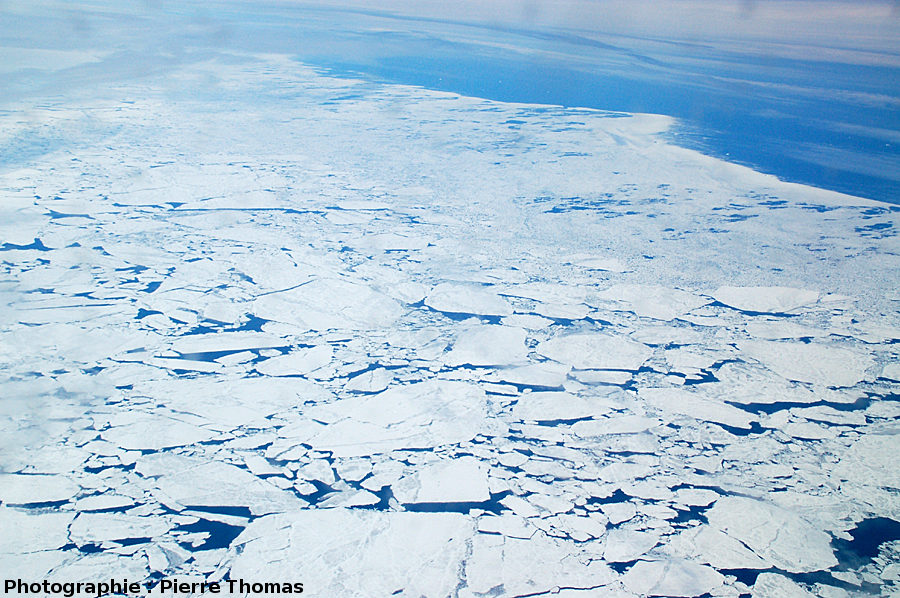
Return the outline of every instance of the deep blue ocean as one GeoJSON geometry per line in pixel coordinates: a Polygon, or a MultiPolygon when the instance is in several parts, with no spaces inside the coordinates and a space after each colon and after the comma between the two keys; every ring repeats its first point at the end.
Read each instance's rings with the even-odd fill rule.
{"type": "Polygon", "coordinates": [[[303,62],[339,74],[347,74],[502,101],[584,107],[613,111],[658,113],[678,118],[680,125],[671,137],[679,144],[792,181],[900,205],[900,56],[885,54],[874,65],[832,60],[831,48],[801,48],[802,59],[731,48],[726,45],[610,34],[587,37],[565,32],[405,17],[385,13],[290,7],[272,15],[262,11],[229,15],[241,24],[228,32],[228,43],[293,53],[303,62]]]}
{"type": "MultiPolygon", "coordinates": [[[[848,30],[844,38],[811,43],[807,32],[780,31],[777,44],[746,38],[734,41],[714,31],[708,36],[642,35],[593,24],[585,29],[511,25],[500,18],[492,22],[415,17],[383,11],[312,7],[299,3],[271,1],[239,3],[228,0],[195,6],[149,1],[134,14],[86,19],[76,11],[38,20],[0,13],[0,23],[10,41],[42,39],[42,46],[69,50],[81,45],[93,48],[97,27],[107,39],[121,38],[104,61],[46,75],[28,70],[8,73],[0,97],[54,92],[57,86],[146,74],[210,52],[270,52],[286,54],[329,73],[418,86],[494,100],[662,114],[678,118],[679,126],[669,133],[673,142],[792,181],[900,205],[900,42],[879,42],[860,49],[853,46],[859,32],[848,30]]],[[[4,153],[20,157],[47,149],[31,140],[4,153]]],[[[900,41],[900,8],[889,15],[881,35],[896,30],[900,41]]]]}

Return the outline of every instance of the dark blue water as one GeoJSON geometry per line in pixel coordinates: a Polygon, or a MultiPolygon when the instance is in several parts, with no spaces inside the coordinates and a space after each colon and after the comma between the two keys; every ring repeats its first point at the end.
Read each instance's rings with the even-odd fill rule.
{"type": "Polygon", "coordinates": [[[610,34],[588,38],[569,33],[396,16],[386,13],[283,8],[277,17],[260,8],[251,15],[236,12],[229,17],[242,20],[227,43],[294,53],[300,61],[340,73],[502,101],[596,108],[602,110],[664,114],[678,118],[682,126],[671,136],[677,143],[793,181],[892,203],[900,203],[900,55],[889,56],[872,64],[848,64],[819,57],[830,55],[815,48],[798,48],[805,59],[765,56],[756,52],[741,52],[721,44],[702,44],[610,34]]]}
{"type": "MultiPolygon", "coordinates": [[[[669,135],[677,143],[793,181],[900,205],[900,44],[889,42],[847,55],[858,32],[849,28],[842,38],[811,45],[782,31],[775,45],[758,48],[749,36],[737,44],[715,31],[687,42],[676,34],[651,37],[635,31],[602,30],[602,24],[590,33],[536,26],[512,26],[500,15],[494,23],[461,22],[453,19],[418,18],[385,12],[313,7],[285,2],[208,2],[200,5],[152,2],[109,18],[106,7],[93,13],[90,5],[106,6],[105,0],[94,0],[81,8],[35,16],[0,14],[4,44],[28,46],[40,38],[41,47],[117,49],[101,61],[46,74],[26,69],[6,75],[0,98],[15,99],[34,94],[54,94],[61,88],[163,73],[184,63],[223,56],[220,52],[272,52],[292,55],[299,61],[332,72],[503,101],[584,107],[611,111],[660,113],[678,118],[681,125],[669,135]]],[[[7,140],[0,162],[38,156],[59,146],[58,134],[36,129],[25,137],[7,140]]],[[[900,10],[885,27],[900,34],[900,10]]]]}

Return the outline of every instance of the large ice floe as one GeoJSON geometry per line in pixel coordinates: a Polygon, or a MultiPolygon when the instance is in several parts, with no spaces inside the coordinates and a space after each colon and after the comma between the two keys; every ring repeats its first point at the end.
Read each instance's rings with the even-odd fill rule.
{"type": "Polygon", "coordinates": [[[886,205],[792,184],[667,144],[665,117],[500,102],[324,75],[280,55],[197,54],[141,78],[21,100],[0,115],[0,134],[7,149],[27,137],[55,140],[43,151],[5,162],[0,175],[0,356],[1,368],[0,563],[21,575],[64,581],[122,577],[301,581],[307,595],[336,597],[661,596],[841,596],[896,592],[900,481],[898,244],[893,234],[861,235],[861,228],[895,231],[897,212],[886,205]]]}

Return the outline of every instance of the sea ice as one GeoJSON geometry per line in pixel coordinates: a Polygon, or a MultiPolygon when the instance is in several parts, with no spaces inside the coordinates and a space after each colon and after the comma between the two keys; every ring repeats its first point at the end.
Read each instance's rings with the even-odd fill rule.
{"type": "Polygon", "coordinates": [[[711,400],[695,393],[681,388],[642,388],[639,392],[639,396],[649,404],[663,411],[737,428],[749,429],[756,418],[745,411],[722,402],[711,400]]]}
{"type": "Polygon", "coordinates": [[[0,554],[5,555],[3,559],[16,558],[20,555],[44,551],[57,551],[69,542],[69,527],[76,514],[72,512],[27,512],[2,505],[0,509],[0,527],[5,530],[15,530],[15,533],[6,533],[0,534],[0,554]]]}
{"type": "Polygon", "coordinates": [[[518,364],[526,361],[525,331],[520,328],[496,325],[484,325],[464,329],[459,335],[450,352],[446,355],[445,360],[447,364],[453,366],[466,365],[481,366],[518,364]]]}
{"type": "MultiPolygon", "coordinates": [[[[753,592],[795,592],[788,575],[831,569],[834,578],[886,586],[897,572],[883,565],[840,571],[830,543],[864,518],[897,517],[896,429],[897,321],[895,212],[864,200],[791,184],[666,143],[669,117],[506,103],[322,74],[283,54],[225,56],[199,37],[197,52],[178,52],[179,61],[144,52],[149,74],[80,92],[68,85],[94,73],[119,73],[117,53],[85,72],[74,63],[61,84],[38,71],[12,73],[17,105],[0,113],[0,128],[8,145],[0,180],[0,242],[5,268],[0,287],[0,364],[2,369],[0,517],[0,559],[33,578],[98,579],[107,576],[277,579],[287,570],[321,596],[690,595],[737,596],[747,588],[729,575],[736,569],[762,570],[753,592]]],[[[146,10],[141,31],[127,30],[129,20],[86,18],[100,44],[110,23],[123,35],[167,35],[146,10]]],[[[236,11],[223,11],[238,39],[252,41],[236,11]]],[[[37,20],[31,5],[15,13],[26,33],[37,20]]]]}
{"type": "Polygon", "coordinates": [[[697,596],[712,592],[724,584],[725,578],[713,568],[682,559],[671,559],[655,561],[639,561],[623,575],[622,582],[627,589],[643,596],[654,597],[684,597],[697,596]]]}
{"type": "Polygon", "coordinates": [[[721,303],[742,311],[765,313],[785,313],[793,311],[801,307],[815,303],[818,299],[820,294],[816,291],[786,287],[744,287],[724,286],[711,293],[712,297],[721,303]]]}
{"type": "Polygon", "coordinates": [[[80,546],[88,544],[101,544],[108,541],[120,541],[141,538],[153,538],[164,534],[170,530],[171,524],[165,517],[147,517],[118,513],[88,513],[82,512],[75,518],[69,529],[69,536],[72,542],[80,546]]]}
{"type": "Polygon", "coordinates": [[[399,318],[403,311],[399,303],[368,285],[337,278],[319,278],[284,291],[260,295],[253,303],[253,314],[262,318],[307,327],[312,330],[381,328],[391,325],[399,318]]]}
{"type": "Polygon", "coordinates": [[[68,478],[62,475],[23,474],[0,474],[0,501],[5,505],[30,505],[71,500],[81,489],[78,485],[68,478]]]}
{"type": "Polygon", "coordinates": [[[761,573],[757,578],[753,586],[753,598],[814,598],[815,594],[810,592],[792,580],[782,575],[775,573],[761,573]]]}
{"type": "Polygon", "coordinates": [[[728,496],[718,500],[707,514],[710,526],[743,543],[762,559],[784,571],[795,573],[811,572],[829,568],[837,564],[831,545],[831,536],[816,528],[796,514],[764,501],[736,496],[728,496]]]}
{"type": "Polygon", "coordinates": [[[294,426],[282,428],[278,433],[288,435],[322,450],[328,450],[341,457],[364,456],[404,448],[427,448],[469,440],[480,433],[490,431],[493,425],[486,417],[488,410],[487,399],[483,391],[476,386],[463,382],[434,380],[403,386],[396,386],[376,395],[348,399],[325,405],[318,405],[305,410],[304,414],[314,420],[327,423],[327,426],[301,420],[294,426]]]}
{"type": "Polygon", "coordinates": [[[739,341],[738,348],[744,353],[764,364],[768,368],[789,380],[838,387],[852,386],[868,378],[867,370],[875,364],[870,355],[848,349],[817,343],[780,342],[776,341],[739,341]]]}
{"type": "Polygon", "coordinates": [[[551,362],[544,362],[520,367],[503,368],[492,372],[483,378],[488,381],[535,387],[554,388],[562,387],[571,368],[565,365],[551,362]]]}
{"type": "Polygon", "coordinates": [[[294,495],[260,479],[246,470],[226,463],[164,453],[157,453],[145,456],[138,460],[135,469],[143,478],[153,478],[156,487],[164,496],[185,507],[221,507],[225,506],[248,507],[255,515],[285,511],[300,508],[304,503],[294,495]]]}
{"type": "Polygon", "coordinates": [[[496,293],[484,288],[451,283],[441,283],[432,289],[425,299],[425,305],[440,312],[469,314],[491,316],[509,316],[514,312],[508,302],[496,293]]]}
{"type": "Polygon", "coordinates": [[[653,352],[645,345],[620,336],[597,334],[572,334],[553,338],[538,345],[537,352],[555,361],[580,369],[605,369],[634,371],[638,370],[653,352]]]}
{"type": "Polygon", "coordinates": [[[391,487],[393,494],[402,505],[422,503],[449,503],[462,502],[475,503],[490,500],[490,494],[486,469],[474,457],[462,457],[455,459],[430,463],[419,469],[413,474],[403,478],[391,487]]]}
{"type": "Polygon", "coordinates": [[[652,532],[638,531],[618,528],[612,530],[607,534],[604,545],[603,558],[609,562],[630,562],[645,554],[659,543],[659,535],[652,532]]]}
{"type": "Polygon", "coordinates": [[[385,390],[393,380],[393,376],[390,371],[384,368],[376,368],[364,372],[353,377],[344,385],[344,390],[366,393],[376,393],[385,390]]]}
{"type": "Polygon", "coordinates": [[[544,421],[584,419],[602,415],[609,409],[603,402],[595,401],[564,392],[544,391],[526,393],[520,396],[512,411],[515,417],[523,421],[544,421]]]}
{"type": "Polygon", "coordinates": [[[129,450],[157,450],[174,447],[190,445],[200,442],[207,441],[215,437],[215,433],[197,426],[174,419],[157,415],[145,415],[133,423],[111,427],[101,432],[101,437],[107,441],[129,450]]]}
{"type": "Polygon", "coordinates": [[[260,518],[252,522],[233,543],[229,555],[229,578],[252,580],[281,579],[288,570],[307,587],[328,596],[380,596],[403,595],[413,596],[452,595],[459,584],[459,572],[468,553],[467,544],[475,531],[472,518],[452,513],[412,513],[333,508],[302,510],[260,518]]]}
{"type": "Polygon", "coordinates": [[[596,294],[604,306],[614,310],[630,311],[640,316],[661,320],[670,321],[710,302],[709,300],[689,292],[656,285],[641,285],[619,284],[596,294]]]}
{"type": "Polygon", "coordinates": [[[539,533],[526,540],[518,538],[487,534],[478,534],[471,541],[471,555],[466,561],[464,572],[466,583],[460,594],[461,598],[474,598],[478,596],[487,596],[498,587],[511,596],[537,595],[550,592],[558,587],[577,588],[591,588],[611,584],[617,576],[608,566],[598,559],[591,559],[589,551],[573,550],[568,543],[539,533]]]}
{"type": "Polygon", "coordinates": [[[294,376],[311,375],[315,377],[315,371],[328,366],[333,358],[333,349],[328,345],[318,345],[314,347],[300,349],[287,354],[267,359],[255,366],[257,371],[268,376],[294,376]]]}

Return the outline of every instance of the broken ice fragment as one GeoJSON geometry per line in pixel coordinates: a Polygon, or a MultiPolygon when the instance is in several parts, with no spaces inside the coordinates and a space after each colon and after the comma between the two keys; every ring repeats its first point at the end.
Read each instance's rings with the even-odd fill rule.
{"type": "Polygon", "coordinates": [[[256,370],[263,374],[273,376],[287,376],[308,375],[328,365],[333,357],[333,349],[328,345],[318,345],[313,347],[300,349],[287,354],[267,359],[256,365],[256,370]]]}
{"type": "Polygon", "coordinates": [[[425,305],[440,312],[493,316],[510,316],[513,312],[508,302],[497,294],[489,290],[479,287],[449,283],[441,283],[434,288],[425,299],[425,305]]]}
{"type": "Polygon", "coordinates": [[[471,541],[471,556],[466,559],[464,572],[466,584],[460,594],[460,598],[471,598],[490,595],[500,587],[507,596],[526,596],[550,593],[559,587],[578,588],[594,588],[612,583],[615,579],[615,573],[599,559],[593,558],[589,550],[573,548],[571,542],[548,537],[541,532],[527,539],[488,534],[478,534],[471,541]]]}
{"type": "Polygon", "coordinates": [[[522,394],[513,408],[513,416],[522,421],[546,421],[583,419],[601,415],[608,410],[608,406],[601,401],[593,400],[576,396],[565,392],[542,391],[522,394]]]}
{"type": "Polygon", "coordinates": [[[468,440],[496,425],[487,419],[487,398],[483,390],[472,384],[454,381],[433,380],[404,386],[395,386],[379,394],[344,400],[325,405],[317,405],[306,410],[304,415],[330,425],[318,427],[315,423],[299,421],[296,425],[282,429],[279,434],[288,434],[319,449],[332,451],[336,457],[364,456],[404,448],[431,448],[442,444],[468,440]]]}
{"type": "Polygon", "coordinates": [[[451,366],[466,365],[480,366],[516,364],[526,361],[525,331],[520,328],[497,325],[473,326],[462,331],[445,359],[446,363],[451,366]]]}
{"type": "Polygon", "coordinates": [[[794,581],[782,575],[775,573],[761,573],[757,578],[753,586],[753,594],[754,598],[780,598],[784,597],[797,598],[815,598],[815,595],[804,588],[794,581]]]}
{"type": "Polygon", "coordinates": [[[597,418],[577,422],[572,425],[572,432],[580,438],[591,438],[605,435],[632,434],[643,432],[660,425],[660,420],[636,415],[611,415],[607,417],[597,418]]]}
{"type": "Polygon", "coordinates": [[[852,386],[867,378],[867,370],[875,364],[871,356],[853,350],[816,343],[781,342],[775,341],[740,341],[737,346],[741,351],[761,362],[768,368],[789,380],[839,387],[852,386]]]}
{"type": "Polygon", "coordinates": [[[189,445],[209,440],[217,435],[202,428],[187,423],[162,416],[143,415],[139,420],[132,423],[113,427],[101,432],[101,437],[107,441],[129,450],[157,450],[179,446],[189,445]]]}
{"type": "Polygon", "coordinates": [[[366,393],[376,393],[385,390],[393,379],[393,374],[388,370],[384,368],[375,368],[357,375],[350,379],[344,386],[345,390],[366,393]]]}
{"type": "Polygon", "coordinates": [[[252,522],[233,543],[229,553],[231,579],[259,580],[278,579],[287,571],[292,571],[304,584],[324,596],[388,596],[401,594],[412,596],[448,596],[454,593],[459,583],[459,573],[467,554],[467,541],[474,533],[473,519],[454,513],[385,512],[342,508],[330,508],[298,511],[260,518],[252,522]],[[401,559],[393,558],[399,554],[406,555],[401,559]]]}
{"type": "Polygon", "coordinates": [[[612,530],[607,534],[604,546],[603,557],[607,562],[630,562],[645,554],[659,542],[659,534],[652,532],[617,529],[612,530]]]}
{"type": "Polygon", "coordinates": [[[253,313],[260,318],[305,326],[312,330],[345,329],[351,330],[387,327],[394,323],[404,311],[398,302],[365,284],[337,278],[320,278],[288,290],[259,295],[253,303],[253,313]]]}
{"type": "Polygon", "coordinates": [[[819,293],[815,291],[786,287],[744,287],[722,286],[710,295],[718,301],[728,306],[742,311],[764,313],[785,313],[816,302],[819,297],[819,293]]]}
{"type": "Polygon", "coordinates": [[[663,561],[639,561],[624,574],[622,581],[627,589],[643,596],[654,597],[687,597],[703,595],[709,593],[722,585],[726,579],[713,568],[682,559],[671,559],[663,561]]]}
{"type": "Polygon", "coordinates": [[[518,367],[501,369],[487,374],[483,379],[492,382],[504,382],[510,384],[526,386],[550,388],[562,387],[571,368],[565,365],[551,362],[546,362],[518,367]]]}
{"type": "Polygon", "coordinates": [[[558,337],[542,342],[537,348],[538,353],[556,361],[580,369],[622,370],[637,371],[651,355],[652,350],[644,344],[633,341],[625,337],[600,334],[573,334],[558,337]]]}
{"type": "Polygon", "coordinates": [[[404,505],[424,503],[474,503],[488,501],[490,497],[487,474],[477,459],[469,456],[455,459],[429,463],[411,475],[403,478],[392,486],[393,493],[399,502],[404,505]]]}
{"type": "Polygon", "coordinates": [[[684,415],[703,421],[708,421],[736,428],[749,429],[756,418],[745,411],[722,402],[714,401],[682,388],[666,388],[642,388],[639,392],[639,396],[653,406],[663,411],[684,415]]]}
{"type": "Polygon", "coordinates": [[[880,377],[891,380],[900,382],[900,363],[889,363],[884,366],[881,373],[880,377]]]}
{"type": "Polygon", "coordinates": [[[136,464],[136,472],[143,476],[155,478],[156,487],[166,496],[182,505],[190,507],[212,507],[235,506],[247,507],[256,515],[296,509],[303,504],[297,497],[274,486],[243,469],[226,463],[164,453],[143,456],[136,464]]]}
{"type": "Polygon", "coordinates": [[[100,511],[128,507],[134,505],[134,500],[126,496],[107,494],[102,494],[79,499],[75,504],[75,509],[79,511],[100,511]]]}
{"type": "Polygon", "coordinates": [[[638,315],[656,319],[670,321],[694,309],[709,304],[709,300],[689,292],[655,285],[640,285],[618,284],[598,293],[597,296],[607,308],[619,311],[630,311],[638,315]]]}
{"type": "Polygon", "coordinates": [[[24,474],[0,474],[0,502],[6,505],[26,505],[67,501],[71,499],[80,491],[80,487],[65,476],[59,475],[24,474]]]}
{"type": "Polygon", "coordinates": [[[528,539],[532,537],[537,530],[526,518],[512,514],[503,514],[496,516],[483,516],[478,519],[478,529],[480,532],[498,534],[513,538],[528,539]]]}
{"type": "Polygon", "coordinates": [[[70,526],[70,537],[73,542],[80,546],[87,544],[100,544],[107,541],[120,541],[135,538],[154,538],[166,533],[170,528],[170,522],[164,517],[137,516],[117,513],[89,513],[81,512],[70,526]]]}
{"type": "Polygon", "coordinates": [[[718,569],[767,569],[772,565],[753,552],[742,543],[719,530],[704,525],[699,527],[687,529],[669,540],[666,547],[674,553],[712,566],[718,569]]]}
{"type": "Polygon", "coordinates": [[[524,328],[530,330],[541,330],[554,323],[551,319],[535,315],[515,314],[510,316],[504,317],[501,321],[504,325],[524,328]]]}
{"type": "Polygon", "coordinates": [[[810,572],[828,568],[837,564],[831,545],[831,537],[826,533],[817,529],[796,514],[766,502],[738,496],[730,496],[719,499],[707,513],[710,526],[741,542],[762,558],[782,570],[794,573],[810,572]]]}
{"type": "Polygon", "coordinates": [[[74,518],[75,514],[71,512],[27,512],[5,506],[0,506],[0,528],[6,531],[0,535],[0,558],[8,562],[13,562],[6,559],[17,559],[25,553],[44,551],[56,551],[69,543],[68,530],[70,524],[74,518]]]}

